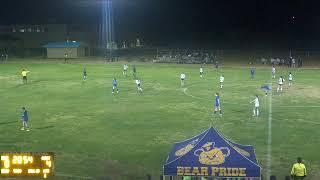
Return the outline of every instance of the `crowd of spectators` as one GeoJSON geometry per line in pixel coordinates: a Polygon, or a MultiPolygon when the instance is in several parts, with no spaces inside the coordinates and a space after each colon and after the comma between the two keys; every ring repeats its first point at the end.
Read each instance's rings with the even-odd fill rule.
{"type": "Polygon", "coordinates": [[[156,59],[156,62],[171,63],[179,63],[190,64],[209,63],[215,63],[215,62],[220,60],[221,58],[221,52],[217,51],[213,52],[212,51],[198,50],[161,50],[163,51],[158,51],[156,59]]]}
{"type": "Polygon", "coordinates": [[[297,59],[293,57],[285,58],[276,58],[272,57],[268,63],[268,60],[265,58],[261,58],[260,61],[262,64],[269,64],[269,63],[273,65],[286,66],[294,68],[298,67],[298,68],[302,67],[303,61],[301,57],[298,57],[297,59]]]}

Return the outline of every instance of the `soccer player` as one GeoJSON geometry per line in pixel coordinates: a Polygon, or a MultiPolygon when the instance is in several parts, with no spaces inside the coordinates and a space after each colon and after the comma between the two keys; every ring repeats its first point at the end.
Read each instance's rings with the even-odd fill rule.
{"type": "Polygon", "coordinates": [[[203,77],[204,70],[202,64],[200,67],[200,78],[204,78],[203,77]]]}
{"type": "Polygon", "coordinates": [[[87,78],[87,74],[86,67],[84,67],[83,72],[83,79],[85,82],[87,78]]]}
{"type": "Polygon", "coordinates": [[[181,81],[181,86],[184,86],[184,83],[186,76],[184,73],[181,73],[180,77],[181,81]]]}
{"type": "Polygon", "coordinates": [[[291,72],[290,72],[288,77],[289,83],[288,82],[289,87],[292,85],[293,77],[291,72]]]}
{"type": "Polygon", "coordinates": [[[25,107],[22,107],[21,118],[22,124],[22,128],[19,130],[25,130],[26,128],[26,131],[30,131],[29,127],[28,129],[28,123],[27,125],[28,119],[28,113],[25,107]]]}
{"type": "Polygon", "coordinates": [[[256,95],[255,99],[249,103],[254,103],[253,113],[253,117],[254,116],[258,117],[259,115],[259,100],[258,95],[256,95]]]}
{"type": "Polygon", "coordinates": [[[143,91],[141,87],[141,81],[137,79],[136,82],[137,88],[139,92],[142,92],[143,91]]]}
{"type": "Polygon", "coordinates": [[[261,88],[264,92],[265,90],[265,95],[267,96],[268,95],[268,91],[272,89],[267,85],[263,85],[262,87],[261,85],[261,88]]]}
{"type": "Polygon", "coordinates": [[[24,69],[23,69],[21,73],[23,82],[23,84],[27,84],[27,74],[31,71],[28,71],[24,69]]]}
{"type": "Polygon", "coordinates": [[[278,93],[280,89],[281,93],[283,89],[283,85],[285,81],[283,77],[281,75],[278,81],[278,86],[277,91],[278,93]]]}
{"type": "Polygon", "coordinates": [[[272,78],[275,79],[275,76],[276,70],[273,64],[272,69],[272,78]]]}
{"type": "Polygon", "coordinates": [[[119,92],[118,87],[118,83],[115,77],[112,82],[112,94],[114,94],[115,89],[118,95],[119,92]]]}
{"type": "Polygon", "coordinates": [[[127,76],[128,65],[126,64],[124,64],[123,67],[123,75],[127,76]]]}
{"type": "Polygon", "coordinates": [[[219,81],[220,79],[220,87],[222,90],[224,83],[224,77],[221,73],[220,77],[219,81]]]}
{"type": "Polygon", "coordinates": [[[222,115],[222,113],[220,105],[220,100],[219,93],[216,93],[215,96],[216,96],[215,99],[215,105],[214,114],[218,113],[216,112],[219,111],[219,114],[222,115]]]}
{"type": "Polygon", "coordinates": [[[252,66],[250,70],[251,78],[252,79],[254,79],[255,73],[255,68],[253,67],[252,66]]]}
{"type": "Polygon", "coordinates": [[[136,67],[137,66],[133,65],[133,75],[135,79],[136,77],[136,67]]]}

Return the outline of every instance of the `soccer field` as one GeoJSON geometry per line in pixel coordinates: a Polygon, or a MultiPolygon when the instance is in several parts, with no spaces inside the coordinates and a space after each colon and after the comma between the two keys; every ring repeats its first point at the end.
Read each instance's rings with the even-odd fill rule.
{"type": "MultiPolygon", "coordinates": [[[[211,65],[204,65],[204,79],[199,78],[199,65],[187,65],[136,63],[137,75],[142,81],[143,94],[138,93],[133,76],[122,76],[122,63],[102,64],[76,64],[13,63],[9,64],[0,64],[0,151],[10,151],[55,152],[55,179],[89,179],[136,180],[145,179],[147,174],[151,174],[154,179],[159,179],[163,165],[174,142],[184,140],[200,133],[212,126],[219,130],[225,137],[241,144],[250,144],[255,146],[257,158],[265,176],[268,171],[281,178],[289,174],[292,165],[300,155],[305,161],[310,179],[319,180],[320,156],[319,152],[320,146],[320,74],[318,69],[292,69],[277,67],[277,78],[271,80],[271,66],[257,67],[255,80],[250,80],[250,67],[223,67],[218,71],[211,65]],[[293,86],[289,88],[286,82],[282,93],[276,93],[278,77],[282,75],[287,79],[290,70],[294,79],[293,86]],[[20,112],[24,105],[29,112],[30,132],[21,131],[20,112]],[[219,92],[223,112],[223,116],[213,115],[214,92],[219,92]],[[260,118],[252,117],[253,104],[249,104],[257,93],[260,98],[260,118]],[[111,90],[113,77],[118,78],[119,94],[112,95],[111,90]],[[23,67],[29,70],[27,85],[23,85],[20,74],[23,67]],[[266,97],[260,86],[271,83],[272,95],[266,97]],[[186,74],[186,86],[181,89],[179,76],[182,71],[186,74]],[[225,77],[225,85],[223,89],[219,89],[219,77],[222,72],[225,77]],[[82,68],[86,66],[88,77],[87,81],[82,81],[82,68]]],[[[132,73],[132,64],[129,64],[129,72],[132,73]]]]}

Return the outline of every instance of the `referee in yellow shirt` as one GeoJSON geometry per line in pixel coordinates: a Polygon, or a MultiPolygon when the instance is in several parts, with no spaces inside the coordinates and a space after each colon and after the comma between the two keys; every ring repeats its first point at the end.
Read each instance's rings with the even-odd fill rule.
{"type": "Polygon", "coordinates": [[[304,176],[305,178],[307,174],[306,172],[306,168],[304,164],[303,165],[301,157],[298,157],[297,159],[297,163],[294,164],[291,171],[291,177],[295,180],[303,180],[304,178],[304,176]]]}
{"type": "Polygon", "coordinates": [[[28,71],[24,69],[23,69],[21,73],[23,82],[23,84],[27,84],[27,74],[31,71],[28,71]]]}

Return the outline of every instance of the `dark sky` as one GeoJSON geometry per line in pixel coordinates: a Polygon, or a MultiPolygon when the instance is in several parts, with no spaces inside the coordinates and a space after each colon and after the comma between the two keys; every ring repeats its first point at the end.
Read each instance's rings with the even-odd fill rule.
{"type": "MultiPolygon", "coordinates": [[[[135,37],[141,37],[144,41],[155,44],[170,44],[174,45],[185,44],[185,45],[194,44],[210,45],[215,44],[230,44],[230,46],[259,46],[263,47],[266,44],[274,46],[291,46],[302,47],[313,46],[316,42],[320,40],[320,2],[303,0],[198,0],[113,0],[116,36],[118,40],[131,39],[135,37]]],[[[79,23],[92,24],[99,23],[101,18],[101,0],[6,0],[1,2],[0,21],[4,24],[31,23],[35,24],[56,23],[79,23]]]]}

